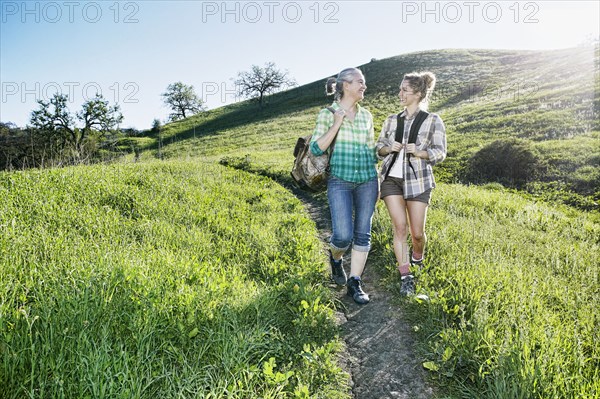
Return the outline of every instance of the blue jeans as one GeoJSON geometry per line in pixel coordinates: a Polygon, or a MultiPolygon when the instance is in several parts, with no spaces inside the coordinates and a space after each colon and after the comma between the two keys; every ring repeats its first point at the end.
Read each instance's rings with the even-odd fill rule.
{"type": "Polygon", "coordinates": [[[375,207],[378,197],[379,184],[377,178],[361,183],[353,183],[331,176],[328,181],[327,192],[331,215],[333,233],[330,242],[332,249],[338,251],[346,251],[352,243],[354,251],[369,252],[371,243],[371,225],[375,207]]]}

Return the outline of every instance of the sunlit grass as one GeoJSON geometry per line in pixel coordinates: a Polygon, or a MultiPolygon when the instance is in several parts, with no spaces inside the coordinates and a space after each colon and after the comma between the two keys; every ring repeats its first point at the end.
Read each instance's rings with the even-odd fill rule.
{"type": "MultiPolygon", "coordinates": [[[[430,301],[410,301],[416,327],[424,341],[426,356],[441,382],[453,380],[459,383],[456,390],[462,392],[460,397],[479,398],[595,398],[600,394],[600,350],[597,344],[599,338],[600,278],[598,266],[600,259],[600,217],[563,206],[551,206],[526,200],[514,194],[457,185],[442,185],[435,190],[431,208],[428,214],[428,240],[427,270],[419,275],[418,293],[429,295],[430,301]]],[[[392,241],[390,222],[385,216],[376,219],[376,248],[388,277],[388,286],[396,292],[399,282],[390,246],[392,241]]],[[[381,206],[378,213],[384,216],[385,208],[381,206]]]]}
{"type": "Polygon", "coordinates": [[[38,397],[123,397],[134,398],[177,397],[288,397],[299,391],[332,398],[345,396],[344,375],[332,360],[337,350],[330,292],[322,286],[323,257],[313,222],[304,215],[301,203],[268,179],[214,165],[195,162],[157,162],[132,165],[99,166],[0,174],[0,253],[0,341],[2,398],[38,397]]]}
{"type": "MultiPolygon", "coordinates": [[[[262,112],[250,103],[236,104],[167,125],[161,132],[130,140],[144,151],[112,165],[0,174],[0,397],[114,397],[343,398],[349,395],[345,377],[335,362],[338,345],[332,314],[331,292],[322,285],[327,274],[315,224],[308,219],[301,203],[277,183],[288,183],[295,139],[312,132],[317,111],[330,103],[318,82],[270,97],[270,104],[262,112]]],[[[532,141],[556,182],[531,182],[528,190],[547,192],[542,203],[490,183],[484,188],[440,184],[434,193],[427,224],[429,270],[419,276],[419,290],[431,298],[430,302],[406,301],[423,349],[423,361],[446,390],[459,398],[599,398],[599,335],[600,282],[598,278],[600,222],[597,212],[584,212],[558,204],[573,200],[573,190],[590,189],[598,179],[598,136],[587,127],[596,122],[586,113],[593,87],[564,67],[572,56],[580,65],[583,52],[576,49],[539,54],[493,50],[425,52],[391,58],[362,66],[370,86],[363,105],[374,114],[376,135],[387,115],[398,111],[396,90],[403,73],[429,68],[438,75],[440,96],[432,102],[432,111],[442,114],[448,130],[448,159],[434,170],[439,181],[458,183],[470,155],[500,136],[520,136],[532,141]],[[510,89],[509,72],[523,80],[541,82],[527,98],[469,96],[467,84],[510,89]],[[556,102],[568,97],[570,104],[556,102]]],[[[369,267],[380,267],[392,292],[398,290],[389,219],[381,202],[374,221],[374,244],[369,267]]],[[[593,204],[594,191],[575,203],[593,204]]]]}

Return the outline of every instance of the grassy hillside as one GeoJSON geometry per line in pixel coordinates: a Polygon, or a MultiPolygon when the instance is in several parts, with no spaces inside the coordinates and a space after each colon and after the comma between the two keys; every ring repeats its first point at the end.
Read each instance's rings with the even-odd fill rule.
{"type": "MultiPolygon", "coordinates": [[[[269,106],[260,113],[252,102],[237,103],[165,126],[160,133],[136,139],[144,150],[138,163],[0,174],[0,386],[0,397],[188,397],[338,398],[348,396],[345,376],[335,364],[337,341],[322,244],[301,203],[277,183],[289,183],[293,147],[298,136],[312,132],[317,111],[330,102],[322,94],[323,80],[269,97],[269,106]]],[[[378,128],[388,114],[398,111],[397,88],[404,72],[429,69],[440,78],[431,110],[441,114],[448,128],[449,159],[435,169],[439,180],[428,219],[428,271],[419,275],[419,287],[432,301],[399,301],[414,311],[413,324],[423,346],[423,362],[452,398],[600,398],[598,341],[600,296],[600,221],[597,211],[587,212],[556,203],[581,197],[579,205],[594,203],[599,185],[598,55],[585,48],[546,52],[444,50],[403,55],[363,65],[368,87],[364,105],[372,111],[378,128]],[[547,195],[549,204],[495,184],[466,186],[471,158],[499,138],[523,139],[538,159],[542,174],[522,188],[547,195]]],[[[389,289],[397,291],[389,218],[381,202],[374,221],[373,255],[368,265],[386,273],[389,289]]]]}
{"type": "MultiPolygon", "coordinates": [[[[409,302],[414,318],[413,328],[423,341],[424,362],[445,386],[450,381],[455,381],[456,398],[600,398],[600,317],[600,276],[598,266],[600,258],[600,215],[576,210],[570,207],[531,202],[517,195],[505,192],[496,185],[480,188],[457,185],[442,185],[436,189],[428,216],[429,255],[426,271],[419,274],[419,293],[427,294],[432,300],[409,302]]],[[[392,228],[384,205],[380,202],[374,228],[374,254],[385,271],[389,290],[397,291],[400,284],[392,248],[392,228]]]]}
{"type": "Polygon", "coordinates": [[[337,347],[330,292],[322,286],[323,258],[313,222],[305,216],[300,202],[271,180],[211,164],[180,162],[152,162],[134,165],[100,166],[0,174],[0,387],[0,398],[65,398],[110,397],[138,398],[193,397],[267,398],[302,397],[318,393],[318,397],[340,398],[346,396],[345,376],[332,360],[337,347]]]}
{"type": "MultiPolygon", "coordinates": [[[[457,395],[475,398],[599,397],[597,346],[599,323],[595,310],[600,306],[600,282],[598,278],[600,220],[597,215],[554,205],[558,202],[574,203],[585,209],[596,209],[600,179],[600,145],[598,129],[598,52],[583,48],[558,51],[534,52],[471,50],[445,50],[403,55],[362,65],[368,87],[364,105],[372,111],[378,127],[387,115],[398,111],[397,88],[403,74],[415,70],[432,70],[440,79],[430,109],[442,115],[448,130],[449,158],[435,170],[440,181],[451,183],[469,182],[468,171],[474,155],[499,138],[520,138],[538,159],[541,173],[536,181],[530,181],[518,195],[494,184],[487,189],[442,184],[432,206],[430,221],[430,272],[421,276],[421,288],[433,299],[427,303],[411,303],[415,311],[415,330],[421,331],[426,363],[445,386],[451,380],[457,395]],[[527,190],[548,201],[548,205],[534,201],[527,190]]],[[[269,107],[260,113],[251,103],[238,103],[166,126],[162,134],[161,156],[168,158],[199,158],[270,176],[287,183],[295,138],[312,130],[316,113],[330,101],[322,95],[322,82],[316,82],[271,97],[269,107]]],[[[376,218],[375,266],[389,272],[390,290],[398,287],[391,247],[391,229],[385,208],[380,204],[376,218]]]]}
{"type": "MultiPolygon", "coordinates": [[[[440,181],[473,183],[469,168],[473,156],[495,140],[512,137],[528,142],[541,167],[535,176],[527,176],[527,184],[518,186],[539,196],[558,189],[561,194],[552,196],[550,200],[561,200],[590,210],[598,207],[600,181],[599,96],[600,90],[599,53],[590,47],[555,51],[442,50],[409,54],[371,62],[360,67],[365,73],[368,87],[363,104],[373,113],[377,131],[388,114],[398,112],[397,90],[403,74],[417,70],[430,70],[438,76],[438,83],[429,109],[441,115],[446,125],[448,134],[448,159],[437,169],[440,181]]],[[[165,126],[160,135],[151,136],[154,142],[143,147],[159,152],[161,157],[202,156],[212,160],[226,157],[244,157],[251,153],[251,163],[285,179],[289,170],[290,150],[297,137],[312,131],[316,112],[331,101],[323,95],[323,80],[271,96],[267,108],[261,111],[251,102],[237,103],[165,126]]],[[[510,178],[501,182],[511,184],[510,178]]]]}

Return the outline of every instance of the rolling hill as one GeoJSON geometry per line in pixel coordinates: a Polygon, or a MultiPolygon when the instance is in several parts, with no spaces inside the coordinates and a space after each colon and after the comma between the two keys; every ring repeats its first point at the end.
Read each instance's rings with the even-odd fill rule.
{"type": "MultiPolygon", "coordinates": [[[[540,172],[533,176],[526,176],[528,185],[518,186],[539,195],[548,191],[567,193],[566,202],[587,209],[597,208],[600,180],[599,110],[600,106],[599,53],[597,48],[586,47],[552,51],[444,50],[413,53],[371,62],[360,66],[366,76],[368,89],[363,104],[374,114],[376,130],[388,115],[398,111],[397,91],[402,75],[411,71],[430,70],[436,74],[438,81],[429,109],[441,115],[446,125],[448,134],[448,159],[437,169],[440,181],[468,183],[474,182],[469,164],[474,154],[498,139],[519,138],[539,160],[540,172]]],[[[252,101],[239,102],[164,126],[161,133],[144,137],[142,148],[154,150],[154,156],[160,148],[160,157],[200,156],[211,160],[251,156],[251,164],[267,173],[286,180],[290,161],[290,151],[297,137],[312,130],[316,113],[330,101],[323,93],[325,75],[322,80],[270,96],[267,107],[260,112],[252,101]]]]}

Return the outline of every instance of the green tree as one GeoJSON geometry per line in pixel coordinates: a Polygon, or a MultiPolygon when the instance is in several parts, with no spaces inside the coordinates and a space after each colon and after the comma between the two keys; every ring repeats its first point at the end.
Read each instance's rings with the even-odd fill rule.
{"type": "Polygon", "coordinates": [[[152,127],[151,131],[154,133],[158,133],[160,130],[162,126],[161,122],[159,119],[155,118],[152,123],[152,127]]]}
{"type": "Polygon", "coordinates": [[[470,181],[475,183],[492,182],[498,182],[506,185],[520,188],[529,182],[540,179],[545,172],[546,166],[540,161],[538,153],[530,141],[514,138],[509,138],[495,141],[487,145],[473,155],[469,161],[467,174],[470,181]]]}
{"type": "Polygon", "coordinates": [[[75,119],[67,107],[68,96],[57,92],[48,102],[38,99],[39,109],[32,111],[30,122],[40,133],[57,141],[61,150],[71,150],[76,159],[80,159],[83,155],[84,145],[86,141],[94,131],[102,138],[124,120],[118,105],[110,106],[108,101],[98,94],[93,99],[89,100],[82,105],[82,110],[76,114],[77,119],[83,123],[83,127],[79,128],[75,123],[75,119]]]}
{"type": "Polygon", "coordinates": [[[60,147],[64,148],[69,141],[76,143],[77,136],[75,131],[74,120],[67,107],[68,96],[60,93],[55,93],[49,102],[38,99],[39,109],[32,111],[30,122],[34,128],[38,129],[41,134],[51,139],[56,139],[59,143],[60,147]]]}
{"type": "Polygon", "coordinates": [[[162,97],[165,104],[170,107],[173,112],[169,116],[169,120],[174,121],[179,120],[198,113],[204,109],[203,102],[194,91],[193,85],[186,85],[181,82],[176,82],[168,86],[166,92],[161,94],[162,97]]]}
{"type": "Polygon", "coordinates": [[[97,94],[95,98],[83,103],[82,110],[77,113],[77,119],[83,123],[82,129],[76,129],[78,133],[75,138],[76,149],[81,153],[83,141],[93,133],[91,132],[97,132],[101,138],[104,138],[107,134],[115,129],[123,120],[123,116],[118,105],[110,106],[108,100],[105,100],[102,95],[97,94]]]}

